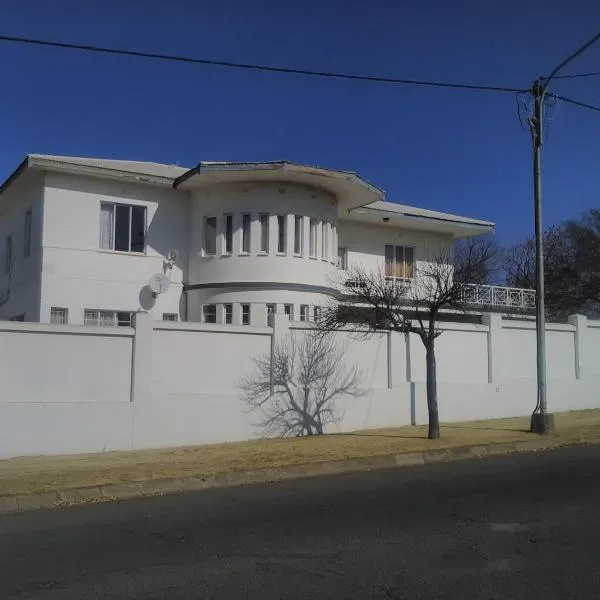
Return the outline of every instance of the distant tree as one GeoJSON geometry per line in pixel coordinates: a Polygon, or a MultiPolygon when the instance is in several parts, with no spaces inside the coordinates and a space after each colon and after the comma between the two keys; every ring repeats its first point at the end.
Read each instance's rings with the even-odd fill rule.
{"type": "Polygon", "coordinates": [[[425,261],[416,264],[413,281],[388,277],[382,271],[370,272],[359,266],[351,267],[337,299],[324,310],[317,326],[321,331],[330,332],[347,325],[360,326],[355,335],[370,335],[378,331],[385,330],[417,334],[424,345],[426,354],[426,389],[428,413],[428,438],[433,439],[440,438],[440,432],[437,389],[437,371],[435,351],[435,341],[441,333],[438,323],[442,309],[466,310],[469,305],[464,293],[466,284],[487,283],[497,252],[495,244],[491,238],[471,238],[456,244],[454,248],[433,254],[425,261]]]}
{"type": "Polygon", "coordinates": [[[276,345],[274,349],[255,359],[255,368],[252,374],[239,382],[238,386],[241,391],[243,400],[249,408],[259,414],[260,424],[265,435],[290,436],[307,436],[324,434],[327,425],[337,423],[341,417],[338,402],[345,397],[358,398],[366,393],[360,386],[362,376],[357,367],[346,367],[344,360],[344,352],[335,339],[335,334],[319,335],[309,332],[300,340],[291,333],[283,343],[276,345]]]}
{"type": "MultiPolygon", "coordinates": [[[[569,314],[580,313],[595,317],[600,316],[600,210],[592,209],[579,220],[571,220],[550,228],[544,233],[545,291],[545,306],[548,317],[554,320],[566,320],[569,314]]],[[[506,283],[511,286],[535,289],[535,241],[531,238],[510,247],[503,252],[502,266],[506,274],[506,283]]]]}

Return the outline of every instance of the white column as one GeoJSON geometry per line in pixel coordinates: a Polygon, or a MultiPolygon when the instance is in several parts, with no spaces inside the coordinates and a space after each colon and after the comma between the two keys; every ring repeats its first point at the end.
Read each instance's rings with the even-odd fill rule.
{"type": "Polygon", "coordinates": [[[568,316],[568,322],[575,327],[575,375],[577,379],[582,378],[582,373],[585,374],[586,362],[587,358],[585,355],[584,346],[584,338],[587,333],[587,318],[583,315],[576,314],[568,316]]]}
{"type": "Polygon", "coordinates": [[[500,379],[499,363],[501,358],[499,352],[498,344],[499,338],[502,332],[502,316],[497,313],[487,313],[483,315],[483,324],[488,327],[487,338],[488,377],[488,383],[494,383],[500,379]]]}
{"type": "Polygon", "coordinates": [[[153,330],[153,321],[151,315],[147,312],[138,312],[133,315],[133,326],[135,330],[132,347],[133,358],[132,359],[131,382],[131,393],[130,397],[132,402],[142,401],[149,398],[151,390],[152,372],[152,352],[153,330]]]}

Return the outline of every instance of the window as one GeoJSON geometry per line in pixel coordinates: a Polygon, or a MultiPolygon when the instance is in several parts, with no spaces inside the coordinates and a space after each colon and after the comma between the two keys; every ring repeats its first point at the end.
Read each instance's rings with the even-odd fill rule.
{"type": "Polygon", "coordinates": [[[31,257],[31,243],[32,221],[32,209],[26,211],[25,215],[24,224],[24,257],[31,257]]]}
{"type": "Polygon", "coordinates": [[[203,251],[204,255],[216,255],[216,233],[217,221],[216,217],[205,217],[204,226],[204,244],[203,251]]]}
{"type": "Polygon", "coordinates": [[[122,326],[131,327],[132,321],[131,312],[119,311],[112,311],[92,309],[84,309],[84,325],[95,326],[122,326]]]}
{"type": "Polygon", "coordinates": [[[232,254],[233,244],[233,215],[228,213],[225,217],[225,243],[224,254],[232,254]]]}
{"type": "Polygon", "coordinates": [[[389,245],[385,245],[385,276],[391,278],[411,279],[414,275],[414,249],[410,247],[389,245]]]}
{"type": "Polygon", "coordinates": [[[318,223],[316,219],[310,218],[310,228],[309,253],[310,257],[315,258],[317,254],[317,231],[318,223]]]}
{"type": "Polygon", "coordinates": [[[216,304],[207,304],[203,306],[203,323],[216,323],[216,304]]]}
{"type": "Polygon", "coordinates": [[[293,321],[293,304],[285,304],[284,307],[284,314],[287,315],[290,321],[293,321]]]}
{"type": "Polygon", "coordinates": [[[264,253],[268,253],[269,249],[269,214],[260,214],[259,218],[260,226],[260,251],[264,253]]]}
{"type": "Polygon", "coordinates": [[[313,309],[313,320],[316,322],[318,322],[320,318],[322,313],[321,311],[321,307],[319,306],[314,306],[313,309]]]}
{"type": "Polygon", "coordinates": [[[278,242],[277,253],[286,253],[287,250],[286,245],[287,240],[286,223],[286,217],[281,215],[277,217],[278,231],[278,242]]]}
{"type": "Polygon", "coordinates": [[[250,304],[241,304],[241,324],[244,325],[250,325],[250,304]]]}
{"type": "Polygon", "coordinates": [[[11,234],[6,238],[5,259],[5,271],[6,273],[10,272],[12,267],[13,261],[13,251],[12,253],[13,245],[12,243],[13,239],[11,234]]]}
{"type": "Polygon", "coordinates": [[[304,322],[308,321],[309,310],[309,306],[304,304],[300,305],[300,321],[304,322]]]}
{"type": "Polygon", "coordinates": [[[177,322],[178,320],[178,314],[176,313],[163,313],[162,316],[162,320],[168,322],[177,322]]]}
{"type": "Polygon", "coordinates": [[[322,260],[329,260],[329,252],[330,228],[330,224],[326,222],[323,223],[322,238],[322,260]]]}
{"type": "Polygon", "coordinates": [[[250,241],[251,215],[247,213],[242,214],[242,247],[241,249],[242,253],[250,253],[251,246],[250,241]]]}
{"type": "Polygon", "coordinates": [[[347,270],[348,264],[348,249],[345,247],[339,247],[338,250],[338,261],[337,265],[339,269],[347,270]]]}
{"type": "Polygon", "coordinates": [[[145,249],[146,217],[146,207],[116,204],[102,203],[100,219],[100,247],[104,249],[131,252],[143,253],[145,249]]]}
{"type": "Polygon", "coordinates": [[[274,304],[268,304],[266,305],[267,311],[267,317],[268,317],[275,314],[276,312],[276,305],[274,304]]]}
{"type": "Polygon", "coordinates": [[[303,216],[295,216],[294,225],[294,255],[302,255],[303,221],[303,216]]]}
{"type": "Polygon", "coordinates": [[[51,307],[50,314],[50,324],[59,324],[64,325],[68,323],[68,309],[64,308],[55,307],[51,307]]]}
{"type": "Polygon", "coordinates": [[[231,304],[225,304],[223,305],[224,311],[224,323],[227,324],[231,324],[233,320],[233,305],[231,304]]]}

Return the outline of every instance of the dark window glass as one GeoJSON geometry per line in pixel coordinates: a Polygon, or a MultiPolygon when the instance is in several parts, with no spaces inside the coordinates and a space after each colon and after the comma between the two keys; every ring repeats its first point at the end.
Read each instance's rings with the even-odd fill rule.
{"type": "Polygon", "coordinates": [[[145,207],[137,206],[131,206],[131,252],[144,252],[145,248],[145,207]]]}
{"type": "Polygon", "coordinates": [[[230,254],[232,253],[233,239],[233,215],[228,214],[230,215],[226,215],[225,240],[225,253],[230,254]]]}
{"type": "Polygon", "coordinates": [[[115,250],[122,251],[129,251],[130,223],[130,207],[126,206],[116,205],[115,226],[115,250]]]}

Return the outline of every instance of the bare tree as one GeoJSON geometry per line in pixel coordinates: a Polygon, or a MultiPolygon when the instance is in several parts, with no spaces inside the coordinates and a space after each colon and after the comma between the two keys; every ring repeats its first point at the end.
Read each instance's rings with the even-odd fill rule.
{"type": "Polygon", "coordinates": [[[465,284],[487,283],[496,254],[496,247],[491,238],[475,238],[458,243],[453,249],[441,251],[429,257],[428,261],[419,263],[412,281],[385,276],[384,272],[369,272],[360,267],[352,267],[338,297],[323,313],[317,325],[321,331],[329,332],[343,326],[358,325],[356,335],[369,335],[379,330],[391,330],[406,334],[416,333],[424,345],[426,353],[426,391],[429,423],[428,438],[435,439],[440,437],[437,389],[437,371],[435,351],[435,341],[441,333],[438,324],[441,309],[465,310],[468,306],[464,294],[465,284]]]}
{"type": "MultiPolygon", "coordinates": [[[[571,314],[579,312],[592,317],[600,315],[600,210],[591,210],[578,220],[570,220],[548,229],[544,234],[545,288],[545,303],[548,317],[554,320],[564,320],[571,314]]],[[[527,288],[535,288],[535,243],[533,239],[527,239],[506,249],[503,254],[503,267],[508,285],[527,288]]]]}
{"type": "Polygon", "coordinates": [[[337,423],[341,417],[337,402],[344,397],[359,397],[365,394],[360,386],[361,375],[357,367],[346,367],[343,356],[343,349],[336,343],[335,334],[321,335],[308,332],[300,341],[291,333],[284,343],[276,345],[273,350],[255,359],[255,368],[253,373],[238,384],[244,401],[250,409],[260,413],[260,424],[265,435],[294,436],[306,436],[323,434],[327,425],[337,423]]]}

